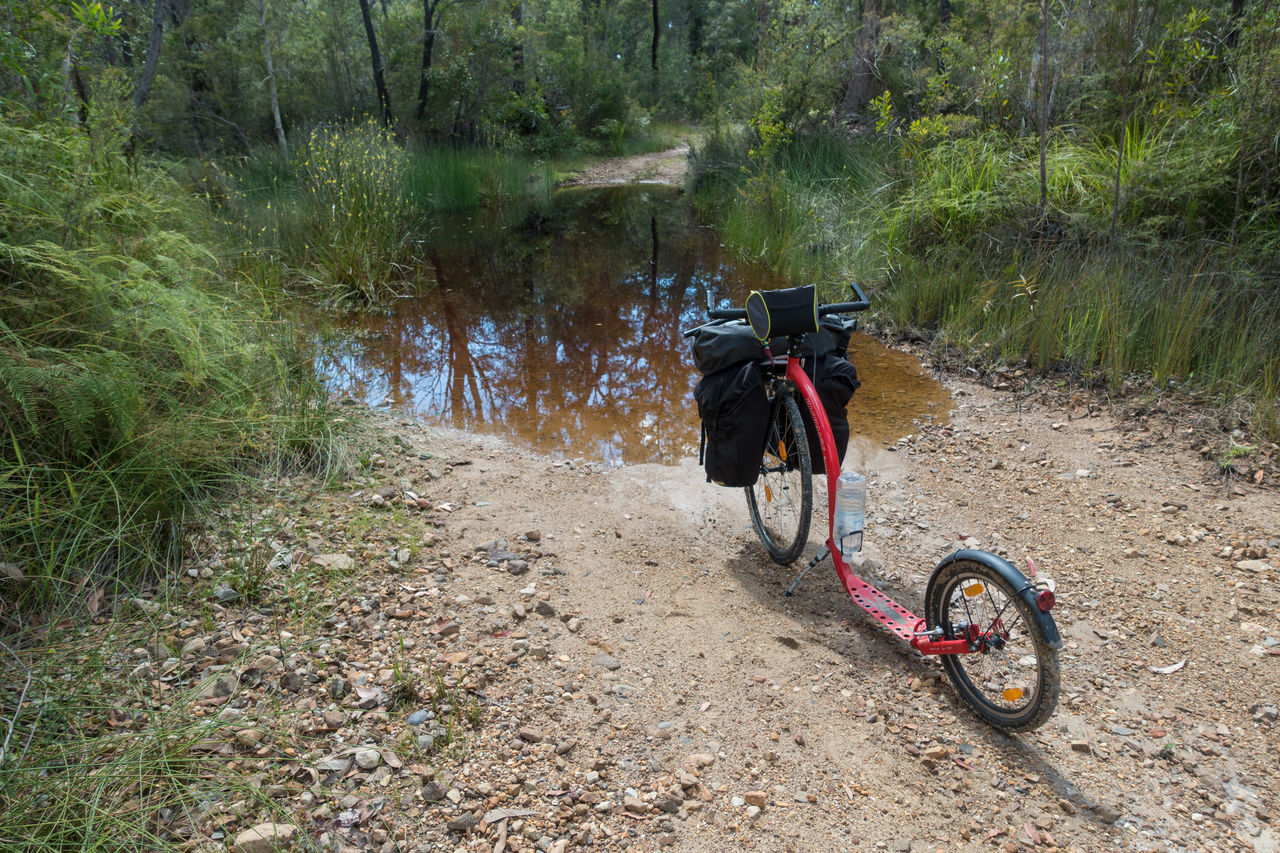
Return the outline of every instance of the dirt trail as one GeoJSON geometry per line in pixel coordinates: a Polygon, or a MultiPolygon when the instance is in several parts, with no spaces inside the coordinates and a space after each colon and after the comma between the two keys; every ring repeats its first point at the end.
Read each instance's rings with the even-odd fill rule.
{"type": "MultiPolygon", "coordinates": [[[[1227,498],[1199,458],[1178,448],[1177,438],[1123,429],[1101,414],[1077,420],[980,387],[960,385],[952,425],[922,430],[890,449],[854,448],[871,482],[870,573],[907,604],[918,608],[929,569],[966,536],[1020,564],[1029,555],[1058,582],[1063,684],[1059,712],[1037,732],[1010,737],[986,727],[959,704],[935,663],[906,653],[849,602],[830,569],[815,571],[791,600],[781,594],[792,573],[773,565],[752,537],[741,492],[706,485],[695,463],[608,469],[583,461],[552,460],[484,439],[403,423],[394,430],[410,459],[420,446],[453,462],[432,489],[432,501],[453,504],[436,559],[454,563],[432,617],[464,625],[440,652],[470,650],[489,710],[467,762],[451,783],[469,800],[482,784],[529,793],[515,800],[554,815],[531,834],[580,850],[589,836],[607,849],[751,850],[932,849],[1277,849],[1275,701],[1280,691],[1275,570],[1259,555],[1275,548],[1280,507],[1272,490],[1227,498]],[[488,552],[509,549],[530,558],[530,574],[515,576],[488,552]],[[494,671],[482,647],[510,664],[494,671]],[[1186,660],[1174,674],[1151,669],[1186,660]]],[[[446,841],[427,830],[431,850],[446,841]]]]}
{"type": "Polygon", "coordinates": [[[642,155],[607,159],[593,163],[577,174],[563,182],[561,186],[605,186],[631,183],[682,184],[687,173],[690,147],[687,143],[665,151],[642,155]]]}

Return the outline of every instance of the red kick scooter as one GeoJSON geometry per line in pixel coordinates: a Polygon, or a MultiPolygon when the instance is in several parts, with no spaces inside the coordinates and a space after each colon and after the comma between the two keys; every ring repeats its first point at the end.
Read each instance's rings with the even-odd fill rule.
{"type": "MultiPolygon", "coordinates": [[[[893,634],[924,655],[936,655],[960,696],[987,722],[1007,730],[1031,729],[1044,723],[1055,710],[1059,689],[1058,651],[1063,645],[1050,612],[1054,604],[1054,591],[1038,586],[1001,557],[981,550],[959,550],[946,557],[934,568],[925,593],[923,617],[917,615],[853,573],[837,539],[836,523],[840,468],[835,436],[810,371],[822,363],[812,348],[824,317],[866,310],[870,304],[859,285],[851,284],[856,301],[818,305],[813,286],[752,293],[745,309],[707,309],[712,322],[684,334],[691,337],[706,329],[750,323],[756,340],[766,342],[759,362],[770,407],[770,422],[756,482],[745,489],[752,525],[774,561],[784,565],[794,562],[807,544],[813,506],[813,459],[800,406],[804,405],[826,475],[829,529],[826,543],[785,593],[790,596],[805,574],[830,555],[839,578],[854,602],[893,634]]],[[[850,331],[857,323],[845,320],[850,331]]]]}

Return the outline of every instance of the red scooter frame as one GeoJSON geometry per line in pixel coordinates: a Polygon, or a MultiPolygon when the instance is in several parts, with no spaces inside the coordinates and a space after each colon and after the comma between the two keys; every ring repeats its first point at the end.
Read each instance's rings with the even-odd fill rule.
{"type": "Polygon", "coordinates": [[[800,359],[792,357],[787,362],[786,377],[794,386],[808,409],[818,437],[828,484],[827,494],[829,527],[825,550],[832,558],[838,576],[854,602],[893,633],[924,654],[964,654],[979,650],[981,646],[980,637],[952,640],[931,638],[924,619],[916,615],[856,575],[845,561],[834,539],[834,525],[837,484],[840,472],[834,436],[813,383],[805,372],[800,359]]]}

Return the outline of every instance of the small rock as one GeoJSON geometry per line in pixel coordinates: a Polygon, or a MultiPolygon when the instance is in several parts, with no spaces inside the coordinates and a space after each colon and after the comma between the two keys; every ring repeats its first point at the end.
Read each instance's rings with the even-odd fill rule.
{"type": "Polygon", "coordinates": [[[407,724],[411,726],[417,726],[421,725],[427,721],[429,717],[427,710],[419,710],[412,713],[407,720],[407,724]]]}
{"type": "Polygon", "coordinates": [[[912,840],[908,838],[899,838],[892,841],[890,849],[896,853],[909,853],[912,849],[912,840]]]}
{"type": "Polygon", "coordinates": [[[479,819],[476,814],[470,812],[466,812],[447,821],[446,826],[450,832],[461,834],[467,834],[479,824],[479,819]]]}
{"type": "Polygon", "coordinates": [[[355,562],[353,558],[345,554],[332,553],[318,555],[312,558],[312,563],[321,567],[326,567],[341,572],[352,571],[355,567],[355,562]]]}
{"type": "Polygon", "coordinates": [[[298,828],[288,824],[268,823],[255,826],[240,833],[236,836],[232,846],[233,853],[272,853],[289,848],[298,828]]]}
{"type": "Polygon", "coordinates": [[[1267,704],[1256,705],[1251,708],[1252,714],[1252,719],[1256,722],[1263,722],[1274,723],[1280,715],[1280,709],[1275,705],[1267,704]]]}
{"type": "Polygon", "coordinates": [[[592,657],[591,662],[596,665],[611,671],[619,670],[620,664],[618,660],[607,653],[601,652],[592,657]]]}
{"type": "Polygon", "coordinates": [[[1057,802],[1059,809],[1064,813],[1068,815],[1073,815],[1077,813],[1077,808],[1071,801],[1065,798],[1060,798],[1057,802]]]}
{"type": "Polygon", "coordinates": [[[650,804],[645,802],[636,796],[626,795],[623,800],[624,809],[635,814],[647,814],[651,809],[650,804]]]}
{"type": "Polygon", "coordinates": [[[748,819],[753,820],[757,819],[762,812],[761,806],[751,805],[747,807],[746,812],[748,819]]]}
{"type": "Polygon", "coordinates": [[[521,728],[518,732],[519,739],[529,743],[539,743],[544,739],[544,735],[542,731],[534,727],[530,727],[526,726],[521,728]]]}
{"type": "Polygon", "coordinates": [[[127,599],[127,604],[133,609],[141,613],[152,614],[158,613],[162,609],[160,603],[145,599],[135,597],[127,599]]]}
{"type": "Polygon", "coordinates": [[[551,617],[555,616],[556,612],[554,607],[548,601],[539,600],[535,606],[535,611],[541,615],[551,617]]]}
{"type": "Polygon", "coordinates": [[[714,755],[710,753],[696,753],[689,756],[688,762],[697,769],[702,769],[713,765],[716,759],[714,755]]]}
{"type": "Polygon", "coordinates": [[[302,691],[305,685],[305,679],[299,672],[288,672],[281,677],[280,682],[280,689],[285,692],[297,693],[302,691]]]}
{"type": "Polygon", "coordinates": [[[256,728],[241,729],[235,733],[235,739],[238,744],[247,748],[255,748],[266,738],[266,732],[264,729],[256,728]]]}
{"type": "Polygon", "coordinates": [[[526,574],[529,569],[529,563],[522,559],[512,559],[506,562],[506,570],[512,575],[519,576],[526,574]]]}
{"type": "Polygon", "coordinates": [[[1121,812],[1113,805],[1104,802],[1095,804],[1091,810],[1101,819],[1109,823],[1115,823],[1121,816],[1121,812]]]}
{"type": "Polygon", "coordinates": [[[524,535],[527,540],[531,542],[539,542],[542,537],[542,533],[538,530],[534,529],[526,532],[524,535]]]}
{"type": "Polygon", "coordinates": [[[654,804],[657,809],[662,812],[668,814],[677,814],[684,802],[683,798],[674,794],[666,794],[658,798],[654,804]]]}
{"type": "Polygon", "coordinates": [[[25,574],[18,565],[5,562],[0,562],[0,578],[6,579],[13,582],[16,586],[25,586],[29,581],[25,574]]]}
{"type": "Polygon", "coordinates": [[[371,770],[379,766],[382,760],[381,754],[377,749],[367,748],[362,748],[355,752],[354,759],[358,767],[364,770],[371,770]]]}
{"type": "Polygon", "coordinates": [[[747,804],[757,806],[763,808],[767,803],[767,796],[763,791],[757,790],[752,790],[743,793],[743,799],[747,804]]]}

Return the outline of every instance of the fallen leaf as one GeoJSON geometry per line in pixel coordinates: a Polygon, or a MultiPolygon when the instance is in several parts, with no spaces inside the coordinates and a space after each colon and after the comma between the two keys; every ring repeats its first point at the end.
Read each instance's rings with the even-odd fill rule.
{"type": "Polygon", "coordinates": [[[1037,576],[1038,570],[1037,566],[1032,557],[1028,556],[1026,558],[1027,570],[1027,576],[1033,578],[1037,576]]]}
{"type": "Polygon", "coordinates": [[[400,758],[390,749],[383,748],[379,750],[380,754],[387,765],[393,769],[399,769],[404,766],[400,758]]]}
{"type": "Polygon", "coordinates": [[[1185,666],[1187,659],[1184,658],[1177,663],[1162,667],[1149,667],[1150,671],[1159,674],[1171,674],[1177,672],[1185,666]]]}
{"type": "Polygon", "coordinates": [[[86,608],[91,616],[96,616],[101,608],[101,606],[104,596],[104,592],[99,589],[95,589],[90,592],[86,598],[86,608]]]}
{"type": "Polygon", "coordinates": [[[1030,823],[1025,823],[1023,829],[1029,839],[1035,844],[1041,844],[1042,840],[1035,827],[1030,823]]]}
{"type": "Polygon", "coordinates": [[[1264,478],[1264,470],[1260,469],[1254,473],[1253,478],[1256,484],[1261,484],[1264,478]]]}

